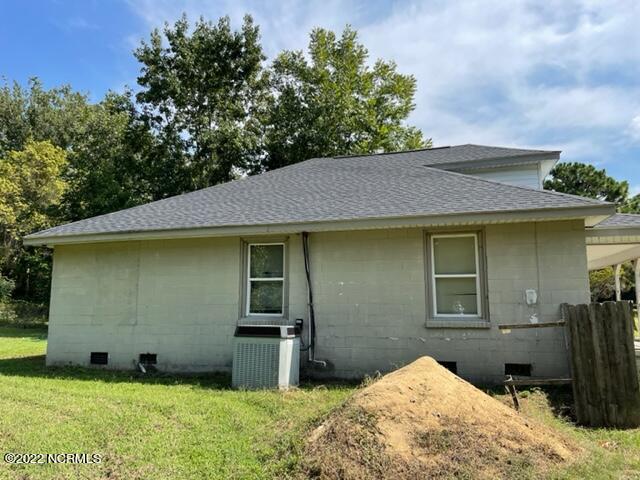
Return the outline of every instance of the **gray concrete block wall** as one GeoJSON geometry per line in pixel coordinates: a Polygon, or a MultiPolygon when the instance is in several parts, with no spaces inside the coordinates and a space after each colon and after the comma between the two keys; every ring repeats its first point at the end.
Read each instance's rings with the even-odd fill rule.
{"type": "MultiPolygon", "coordinates": [[[[317,358],[328,361],[330,369],[316,374],[350,378],[395,369],[422,355],[431,355],[440,360],[457,362],[459,374],[476,382],[501,381],[505,362],[532,364],[535,376],[560,376],[568,372],[566,343],[562,329],[513,330],[509,335],[499,332],[497,323],[527,322],[534,312],[542,322],[559,318],[559,305],[563,302],[579,303],[588,301],[588,282],[583,224],[578,221],[492,225],[485,226],[489,328],[427,328],[424,247],[423,229],[404,229],[316,233],[310,237],[317,326],[317,358]],[[524,304],[524,289],[537,288],[540,302],[534,309],[524,304]]],[[[233,332],[241,311],[241,238],[231,238],[114,243],[56,247],[47,364],[88,364],[90,351],[109,351],[111,368],[133,368],[139,353],[157,353],[161,369],[194,371],[225,370],[231,366],[233,332]]],[[[307,317],[307,292],[299,234],[288,239],[289,321],[307,317]]]]}
{"type": "Polygon", "coordinates": [[[51,365],[74,364],[88,364],[91,351],[109,351],[109,366],[116,368],[135,368],[139,353],[158,353],[158,367],[167,370],[207,371],[228,369],[231,365],[231,342],[239,312],[240,258],[240,242],[238,238],[117,243],[56,247],[55,252],[47,363],[51,365]]]}
{"type": "Polygon", "coordinates": [[[504,363],[530,363],[535,376],[565,376],[569,369],[565,336],[562,328],[514,330],[507,334],[496,328],[501,323],[528,323],[534,313],[540,322],[559,319],[561,302],[581,303],[589,301],[584,228],[582,221],[492,225],[485,227],[489,328],[427,328],[424,247],[424,233],[421,229],[314,234],[311,246],[315,263],[321,266],[314,271],[318,333],[317,358],[330,362],[329,376],[356,377],[376,371],[384,372],[405,364],[422,355],[430,355],[440,360],[457,362],[458,374],[478,382],[495,382],[504,379],[504,363]],[[526,306],[524,295],[525,289],[537,289],[540,302],[534,307],[526,306]]]}

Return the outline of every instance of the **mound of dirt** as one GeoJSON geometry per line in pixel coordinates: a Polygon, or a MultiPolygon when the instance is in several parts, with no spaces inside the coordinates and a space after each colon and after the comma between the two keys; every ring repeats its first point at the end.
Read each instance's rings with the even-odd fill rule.
{"type": "Polygon", "coordinates": [[[432,358],[422,357],[411,364],[385,376],[371,385],[359,391],[312,433],[305,448],[303,475],[307,477],[333,479],[408,478],[469,478],[478,479],[513,478],[524,471],[543,472],[551,466],[572,459],[579,448],[548,428],[522,416],[510,407],[491,397],[442,367],[432,358]]]}

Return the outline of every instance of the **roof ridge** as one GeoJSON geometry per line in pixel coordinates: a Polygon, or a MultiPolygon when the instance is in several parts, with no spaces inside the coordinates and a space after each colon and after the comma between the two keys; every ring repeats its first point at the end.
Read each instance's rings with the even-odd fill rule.
{"type": "Polygon", "coordinates": [[[389,152],[364,153],[356,154],[338,155],[320,158],[340,159],[343,158],[357,158],[408,154],[416,152],[426,152],[449,149],[455,149],[463,147],[474,147],[482,149],[496,149],[506,151],[510,151],[510,155],[506,156],[489,156],[474,160],[465,160],[446,162],[447,163],[465,163],[495,159],[512,158],[517,158],[525,156],[532,156],[543,155],[560,154],[562,150],[543,150],[539,149],[484,145],[468,143],[465,144],[441,146],[437,147],[429,147],[414,149],[400,150],[389,152]]]}
{"type": "Polygon", "coordinates": [[[528,152],[533,152],[548,153],[546,154],[553,153],[561,153],[561,150],[545,150],[537,148],[526,148],[506,146],[498,146],[486,145],[478,144],[469,143],[458,146],[470,146],[486,148],[495,148],[509,150],[514,150],[528,152]]]}
{"type": "Polygon", "coordinates": [[[391,155],[407,153],[425,151],[439,150],[452,148],[457,146],[441,146],[439,147],[427,147],[414,149],[400,150],[389,152],[364,153],[360,154],[353,154],[339,155],[327,157],[319,157],[322,158],[329,158],[333,159],[346,158],[353,158],[375,156],[391,155]]]}

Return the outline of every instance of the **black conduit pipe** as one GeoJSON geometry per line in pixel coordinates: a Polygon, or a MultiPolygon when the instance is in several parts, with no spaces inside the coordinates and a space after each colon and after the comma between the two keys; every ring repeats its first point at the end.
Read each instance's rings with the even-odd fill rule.
{"type": "Polygon", "coordinates": [[[322,361],[317,361],[315,358],[316,332],[315,314],[314,310],[313,293],[311,278],[309,251],[309,232],[302,232],[303,253],[308,291],[309,325],[310,331],[310,343],[308,347],[310,351],[310,358],[311,362],[326,366],[326,362],[322,361]]]}

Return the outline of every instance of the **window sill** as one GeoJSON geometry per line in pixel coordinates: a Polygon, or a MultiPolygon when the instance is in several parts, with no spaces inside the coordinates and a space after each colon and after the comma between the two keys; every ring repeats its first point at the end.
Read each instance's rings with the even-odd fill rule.
{"type": "Polygon", "coordinates": [[[281,316],[271,316],[253,315],[240,317],[238,321],[238,325],[294,325],[288,318],[281,316]]]}
{"type": "Polygon", "coordinates": [[[489,321],[482,319],[459,319],[427,319],[425,326],[426,328],[453,329],[490,329],[491,325],[489,321]]]}

